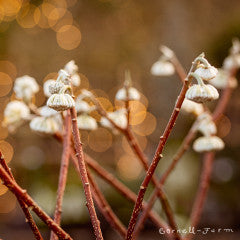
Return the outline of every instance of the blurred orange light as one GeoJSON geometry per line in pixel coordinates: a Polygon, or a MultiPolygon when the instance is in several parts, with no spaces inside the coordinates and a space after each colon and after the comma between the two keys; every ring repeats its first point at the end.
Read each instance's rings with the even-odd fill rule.
{"type": "MultiPolygon", "coordinates": [[[[124,150],[127,154],[131,154],[135,155],[135,154],[132,149],[130,145],[125,137],[123,137],[122,140],[122,146],[124,150]]],[[[137,141],[140,146],[140,147],[143,151],[146,147],[147,145],[147,138],[145,136],[141,136],[137,135],[136,136],[137,141]]]]}
{"type": "Polygon", "coordinates": [[[70,50],[74,49],[79,46],[81,39],[81,34],[80,30],[76,27],[72,25],[66,25],[62,27],[61,27],[57,33],[57,41],[60,47],[66,50],[70,50]]]}
{"type": "Polygon", "coordinates": [[[90,132],[88,136],[88,144],[91,149],[96,152],[103,152],[110,148],[112,144],[112,134],[107,130],[103,128],[98,128],[97,130],[93,131],[90,132]]]}
{"type": "Polygon", "coordinates": [[[7,142],[3,140],[1,141],[0,142],[0,149],[3,155],[5,160],[7,163],[11,161],[13,156],[14,150],[13,152],[13,148],[10,143],[7,142]]]}
{"type": "Polygon", "coordinates": [[[0,184],[0,196],[6,193],[8,189],[5,185],[0,184]]]}
{"type": "Polygon", "coordinates": [[[7,74],[3,72],[0,72],[0,97],[4,96],[8,94],[12,88],[13,81],[12,81],[11,77],[7,74]]]}
{"type": "Polygon", "coordinates": [[[133,131],[139,135],[142,136],[146,136],[152,134],[156,127],[157,123],[156,119],[154,115],[148,112],[147,111],[146,117],[142,123],[138,125],[134,125],[133,127],[133,131]]]}
{"type": "Polygon", "coordinates": [[[16,15],[20,9],[22,4],[22,1],[20,0],[1,0],[0,3],[1,8],[3,9],[4,15],[8,16],[9,17],[16,15]]]}
{"type": "Polygon", "coordinates": [[[1,62],[0,60],[0,72],[2,72],[6,73],[13,79],[15,79],[17,75],[17,70],[15,65],[9,61],[2,60],[1,62]]]}
{"type": "Polygon", "coordinates": [[[14,209],[16,205],[16,199],[15,197],[11,192],[7,191],[6,193],[0,196],[0,213],[8,213],[14,209]]]}

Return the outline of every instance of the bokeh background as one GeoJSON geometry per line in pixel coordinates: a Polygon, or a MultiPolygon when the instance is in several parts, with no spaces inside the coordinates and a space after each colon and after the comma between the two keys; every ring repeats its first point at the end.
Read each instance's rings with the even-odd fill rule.
{"type": "MultiPolygon", "coordinates": [[[[107,110],[112,111],[117,103],[113,99],[118,88],[122,86],[125,68],[130,69],[134,85],[142,94],[141,101],[133,103],[133,129],[141,145],[148,157],[152,157],[160,135],[166,124],[181,86],[177,76],[159,78],[150,75],[150,68],[160,55],[158,48],[160,44],[165,44],[174,50],[185,68],[189,70],[192,60],[204,50],[209,62],[220,68],[223,60],[227,55],[233,37],[240,37],[240,0],[214,0],[204,1],[174,0],[170,1],[156,0],[147,1],[111,0],[38,0],[34,1],[20,0],[0,0],[0,121],[2,121],[4,107],[13,97],[12,88],[15,78],[27,74],[35,78],[40,85],[48,79],[56,77],[56,73],[70,60],[74,59],[79,67],[82,88],[94,90],[107,110]]],[[[239,165],[240,111],[239,87],[234,92],[226,113],[220,123],[218,133],[224,140],[226,144],[225,150],[218,154],[214,166],[211,187],[201,222],[199,227],[233,228],[234,234],[210,234],[196,237],[200,239],[239,239],[240,208],[239,193],[240,183],[239,165]]],[[[53,138],[39,136],[29,130],[28,124],[24,124],[14,135],[7,132],[6,128],[0,126],[0,147],[13,170],[17,180],[22,187],[26,188],[33,198],[52,216],[54,209],[61,152],[61,147],[53,138]]],[[[99,127],[95,132],[81,131],[85,151],[92,156],[136,192],[144,175],[142,169],[124,137],[120,135],[114,135],[108,130],[99,127]]],[[[166,190],[177,217],[179,226],[184,227],[187,222],[198,183],[201,166],[201,156],[190,150],[184,157],[165,185],[166,190]]],[[[67,188],[64,199],[63,218],[63,227],[76,239],[93,239],[91,228],[80,181],[72,166],[70,166],[67,188]]],[[[34,239],[25,221],[14,196],[4,186],[0,185],[0,238],[5,240],[18,239],[34,239]]],[[[159,175],[165,168],[194,120],[191,116],[181,113],[164,153],[164,157],[157,170],[159,175]]],[[[104,182],[98,179],[101,188],[120,219],[127,225],[133,205],[128,202],[104,182]]],[[[164,239],[149,220],[140,239],[164,239]]],[[[105,239],[118,239],[117,235],[112,231],[99,212],[105,239]]],[[[34,102],[40,107],[46,100],[41,89],[34,102]]],[[[50,233],[40,221],[38,223],[45,237],[50,233]]],[[[161,208],[156,202],[155,209],[161,214],[161,208]]],[[[215,102],[208,107],[214,108],[215,102]]],[[[98,119],[99,115],[92,113],[98,119]]]]}

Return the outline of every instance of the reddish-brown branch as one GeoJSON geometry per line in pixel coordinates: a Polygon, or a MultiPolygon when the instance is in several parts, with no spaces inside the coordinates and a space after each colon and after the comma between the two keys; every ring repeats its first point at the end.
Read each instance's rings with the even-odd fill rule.
{"type": "MultiPolygon", "coordinates": [[[[158,181],[158,180],[154,174],[153,174],[151,180],[156,187],[157,195],[161,201],[162,207],[168,219],[168,221],[171,227],[175,232],[175,234],[177,237],[177,239],[180,239],[180,237],[177,231],[177,226],[176,222],[174,218],[174,215],[166,195],[162,188],[162,186],[158,181]]],[[[142,151],[137,141],[130,128],[131,127],[128,127],[125,132],[125,136],[126,136],[130,145],[138,157],[146,172],[148,171],[148,161],[145,155],[142,151]]]]}
{"type": "MultiPolygon", "coordinates": [[[[85,158],[86,162],[90,168],[94,170],[101,178],[107,182],[113,187],[123,196],[130,201],[134,203],[136,202],[137,196],[134,192],[133,192],[116,178],[116,177],[103,168],[94,160],[89,156],[85,153],[85,158]]],[[[164,220],[159,217],[155,212],[151,211],[150,210],[149,215],[150,219],[152,220],[154,224],[160,228],[167,229],[169,228],[167,224],[164,221],[164,220]]],[[[73,160],[74,165],[77,167],[77,161],[76,157],[73,152],[72,152],[71,156],[73,160]]],[[[146,201],[143,204],[143,209],[145,209],[146,205],[146,201]]]]}
{"type": "Polygon", "coordinates": [[[93,196],[95,196],[94,200],[95,199],[99,208],[103,215],[111,226],[114,229],[124,238],[126,234],[126,228],[115,214],[102,193],[93,177],[89,171],[88,170],[88,174],[89,180],[93,190],[93,196]]]}
{"type": "Polygon", "coordinates": [[[87,174],[84,158],[82,147],[82,142],[81,144],[79,132],[77,124],[77,116],[75,108],[71,108],[70,113],[71,111],[72,126],[74,145],[76,154],[79,166],[80,173],[83,186],[86,198],[86,203],[90,216],[91,221],[93,226],[95,236],[97,240],[103,240],[102,231],[101,233],[100,223],[97,216],[94,205],[92,197],[91,190],[87,174]]]}
{"type": "MultiPolygon", "coordinates": [[[[26,221],[29,225],[34,235],[37,240],[43,240],[43,239],[39,230],[34,220],[29,211],[27,206],[24,202],[23,200],[18,197],[17,198],[19,204],[23,211],[26,218],[26,221]]],[[[7,165],[5,160],[0,150],[0,163],[4,169],[14,182],[15,180],[11,171],[7,165]]]]}
{"type": "Polygon", "coordinates": [[[142,204],[143,199],[147,188],[150,182],[158,164],[161,158],[163,157],[162,154],[163,149],[168,138],[179,114],[181,106],[185,97],[186,92],[188,88],[188,81],[186,80],[182,88],[169,121],[162,136],[161,137],[154,157],[152,162],[142,183],[139,191],[137,201],[134,208],[129,225],[126,239],[128,240],[132,239],[132,235],[134,230],[137,218],[141,210],[142,204]]]}
{"type": "MultiPolygon", "coordinates": [[[[71,138],[71,124],[70,111],[68,110],[65,118],[64,127],[65,127],[64,131],[63,144],[63,149],[62,153],[60,170],[58,186],[57,195],[57,200],[55,209],[54,220],[56,223],[60,225],[61,220],[62,206],[63,198],[66,185],[68,170],[69,160],[70,154],[71,138]]],[[[57,239],[57,237],[52,231],[50,239],[52,240],[57,239]]]]}
{"type": "MultiPolygon", "coordinates": [[[[209,190],[209,185],[212,169],[212,165],[214,160],[215,154],[214,152],[209,152],[204,155],[203,164],[200,182],[199,188],[197,193],[193,207],[192,213],[190,218],[191,226],[192,227],[196,227],[199,221],[203,208],[204,204],[207,194],[208,188],[209,190]]],[[[189,240],[193,237],[192,234],[190,234],[184,239],[189,240]]]]}
{"type": "MultiPolygon", "coordinates": [[[[188,133],[184,139],[180,147],[179,147],[177,152],[174,156],[172,161],[170,165],[167,169],[163,174],[159,181],[160,184],[163,185],[170,174],[175,168],[177,164],[186,151],[189,149],[190,145],[196,134],[196,129],[197,121],[195,121],[188,133]]],[[[136,239],[144,223],[148,216],[149,211],[151,210],[157,198],[157,197],[158,192],[156,188],[155,190],[149,199],[147,206],[146,210],[145,208],[141,216],[136,225],[136,227],[134,233],[134,239],[136,239]]]]}
{"type": "Polygon", "coordinates": [[[22,199],[24,202],[28,207],[28,209],[32,209],[45,224],[62,240],[72,240],[72,238],[57,224],[39,207],[27,193],[27,191],[23,189],[12,179],[11,178],[2,166],[0,166],[0,177],[2,180],[4,185],[7,186],[10,191],[14,193],[16,197],[22,199]]]}
{"type": "MultiPolygon", "coordinates": [[[[136,139],[132,133],[129,124],[126,129],[123,129],[116,124],[113,120],[109,118],[107,113],[98,100],[94,97],[92,98],[97,108],[101,115],[108,119],[108,120],[115,128],[123,133],[126,137],[130,145],[138,157],[146,172],[148,169],[148,161],[137,142],[136,139]]],[[[157,178],[153,175],[152,180],[152,181],[157,188],[158,190],[158,195],[162,204],[162,206],[165,212],[169,222],[170,226],[175,230],[175,234],[179,240],[180,237],[177,231],[177,225],[175,221],[173,212],[167,199],[166,195],[158,182],[157,178]]]]}

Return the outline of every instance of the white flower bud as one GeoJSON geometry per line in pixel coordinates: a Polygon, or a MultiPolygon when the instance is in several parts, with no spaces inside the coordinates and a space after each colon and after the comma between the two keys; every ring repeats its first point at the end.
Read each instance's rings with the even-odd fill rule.
{"type": "Polygon", "coordinates": [[[198,103],[203,103],[203,102],[215,100],[219,98],[219,94],[217,90],[213,86],[208,84],[209,85],[202,84],[204,85],[195,84],[189,88],[186,93],[186,96],[184,96],[188,99],[198,103]]]}
{"type": "Polygon", "coordinates": [[[165,60],[161,59],[160,60],[154,63],[151,68],[151,74],[157,76],[169,76],[174,74],[175,70],[175,69],[172,63],[169,62],[165,60]]]}
{"type": "Polygon", "coordinates": [[[197,152],[204,152],[215,151],[219,151],[223,149],[225,144],[224,143],[219,137],[215,136],[202,136],[204,137],[200,137],[194,141],[193,145],[193,149],[197,152]]]}
{"type": "Polygon", "coordinates": [[[40,108],[39,111],[40,115],[44,117],[48,117],[53,116],[59,114],[56,110],[53,109],[48,107],[49,106],[44,106],[40,108]]]}
{"type": "Polygon", "coordinates": [[[240,66],[240,54],[235,54],[237,55],[231,55],[224,59],[223,66],[224,69],[227,70],[231,70],[235,68],[239,68],[240,66]]]}
{"type": "Polygon", "coordinates": [[[51,117],[35,117],[35,118],[31,120],[30,124],[30,128],[34,131],[41,133],[49,134],[53,134],[59,131],[60,129],[59,123],[57,122],[55,118],[51,117]]]}
{"type": "Polygon", "coordinates": [[[187,99],[185,98],[182,105],[181,109],[182,109],[187,112],[190,113],[197,115],[197,116],[201,114],[201,112],[202,114],[204,110],[203,105],[187,99]]]}
{"type": "Polygon", "coordinates": [[[65,93],[66,91],[71,89],[70,86],[66,85],[59,91],[59,94],[55,94],[51,95],[47,102],[47,106],[54,109],[54,110],[59,111],[63,111],[74,107],[75,105],[75,103],[73,99],[69,94],[65,93]]]}
{"type": "Polygon", "coordinates": [[[78,69],[78,66],[76,65],[74,60],[69,61],[64,67],[64,70],[70,75],[75,75],[73,74],[77,73],[78,69]]]}
{"type": "Polygon", "coordinates": [[[194,73],[196,74],[203,79],[203,80],[208,81],[213,78],[216,77],[218,70],[214,67],[209,64],[209,65],[210,66],[206,67],[202,64],[201,63],[197,69],[196,69],[194,73]]]}
{"type": "Polygon", "coordinates": [[[119,92],[117,92],[115,97],[117,100],[121,100],[125,101],[130,100],[139,100],[140,98],[140,94],[136,88],[131,87],[129,88],[128,89],[128,97],[127,94],[126,88],[122,88],[117,91],[119,92]]]}
{"type": "MultiPolygon", "coordinates": [[[[61,89],[65,86],[64,83],[63,83],[59,81],[54,81],[53,83],[49,84],[49,91],[51,94],[55,94],[60,92],[61,89]]],[[[51,96],[50,94],[49,98],[51,96]]]]}
{"type": "MultiPolygon", "coordinates": [[[[45,81],[43,85],[43,88],[44,94],[46,97],[50,97],[52,94],[51,90],[50,92],[50,87],[51,89],[53,85],[54,86],[56,81],[51,79],[46,81],[45,81]]],[[[56,93],[55,91],[54,93],[56,93]]]]}
{"type": "Polygon", "coordinates": [[[227,87],[229,83],[229,87],[234,88],[236,88],[238,84],[237,79],[233,77],[230,77],[229,72],[223,69],[219,69],[218,72],[217,76],[209,81],[210,84],[219,89],[223,89],[227,87]]]}
{"type": "Polygon", "coordinates": [[[69,85],[70,81],[69,80],[70,75],[64,70],[62,68],[58,73],[58,77],[56,81],[59,82],[61,82],[67,85],[69,85]]]}
{"type": "Polygon", "coordinates": [[[79,129],[88,130],[93,130],[97,129],[97,123],[95,119],[95,118],[92,117],[86,114],[83,114],[77,117],[77,124],[79,129]]]}
{"type": "Polygon", "coordinates": [[[96,109],[95,106],[90,106],[87,102],[82,100],[82,96],[80,95],[81,96],[77,97],[75,105],[76,110],[79,114],[79,112],[84,113],[88,113],[96,109]]]}
{"type": "Polygon", "coordinates": [[[28,119],[30,115],[30,111],[26,104],[20,101],[16,101],[16,100],[8,103],[4,111],[4,118],[3,125],[9,127],[7,128],[11,131],[13,131],[22,124],[23,120],[24,120],[28,119]]]}
{"type": "Polygon", "coordinates": [[[70,78],[73,85],[74,86],[76,87],[80,85],[81,81],[79,74],[76,73],[72,75],[71,76],[70,78]]]}
{"type": "Polygon", "coordinates": [[[14,87],[13,89],[15,93],[17,98],[22,99],[27,102],[29,102],[32,98],[35,93],[39,91],[39,87],[35,79],[29,76],[25,75],[25,76],[20,77],[15,80],[14,87]]]}
{"type": "MultiPolygon", "coordinates": [[[[118,110],[113,112],[109,112],[108,115],[109,118],[117,125],[121,128],[125,129],[127,126],[127,120],[126,113],[126,109],[120,109],[118,110]]],[[[100,121],[101,125],[107,128],[113,128],[112,124],[111,123],[107,118],[103,117],[102,117],[100,121]]]]}
{"type": "Polygon", "coordinates": [[[204,135],[207,136],[215,135],[217,133],[217,129],[215,124],[212,119],[212,118],[209,114],[205,112],[206,113],[201,114],[198,118],[199,123],[197,129],[199,131],[204,135]]]}

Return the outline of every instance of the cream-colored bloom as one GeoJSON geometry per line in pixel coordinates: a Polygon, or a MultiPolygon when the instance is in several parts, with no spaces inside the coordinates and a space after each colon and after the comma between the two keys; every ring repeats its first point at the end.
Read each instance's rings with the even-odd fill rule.
{"type": "Polygon", "coordinates": [[[25,76],[20,77],[15,80],[14,87],[13,89],[15,93],[17,98],[22,99],[26,102],[28,102],[31,100],[35,93],[36,93],[39,91],[39,87],[35,79],[29,76],[25,75],[25,76]]]}
{"type": "Polygon", "coordinates": [[[49,91],[51,94],[55,94],[59,93],[61,89],[65,86],[64,83],[63,83],[60,81],[55,81],[49,85],[49,91]]]}
{"type": "Polygon", "coordinates": [[[51,79],[46,81],[45,81],[43,85],[43,88],[44,94],[46,97],[50,97],[52,94],[50,90],[50,88],[52,88],[55,84],[56,81],[51,79]]]}
{"type": "Polygon", "coordinates": [[[151,74],[157,76],[169,76],[174,74],[175,70],[174,66],[173,65],[173,64],[166,60],[160,58],[159,60],[152,65],[151,70],[151,74]]]}
{"type": "Polygon", "coordinates": [[[187,112],[190,113],[197,115],[197,116],[201,114],[201,112],[202,114],[204,110],[203,105],[187,99],[185,98],[182,105],[181,109],[182,109],[187,112]]]}
{"type": "Polygon", "coordinates": [[[49,117],[60,114],[55,110],[51,108],[47,107],[49,106],[44,106],[40,108],[39,111],[40,115],[44,117],[49,117]]]}
{"type": "MultiPolygon", "coordinates": [[[[115,124],[121,128],[125,129],[127,126],[127,120],[126,113],[126,109],[120,109],[113,112],[109,112],[108,115],[108,116],[115,124]]],[[[112,124],[107,118],[103,117],[102,117],[100,121],[101,125],[107,128],[113,128],[112,124]]]]}
{"type": "Polygon", "coordinates": [[[78,69],[78,66],[76,65],[74,60],[69,61],[64,67],[64,70],[70,75],[72,75],[76,73],[77,73],[78,69]]]}
{"type": "Polygon", "coordinates": [[[95,118],[92,117],[86,114],[81,114],[81,115],[77,117],[77,124],[79,129],[88,130],[93,130],[97,129],[97,123],[95,119],[95,118]]]}
{"type": "Polygon", "coordinates": [[[216,77],[218,70],[214,67],[209,64],[209,65],[210,66],[206,67],[202,64],[201,63],[197,69],[196,69],[194,73],[196,74],[203,79],[203,80],[208,81],[214,78],[215,77],[216,77]]]}
{"type": "Polygon", "coordinates": [[[230,70],[234,68],[239,68],[240,66],[240,54],[235,54],[237,55],[231,55],[225,58],[223,64],[223,68],[226,70],[230,70]]]}
{"type": "Polygon", "coordinates": [[[72,97],[68,94],[62,93],[58,93],[60,94],[55,94],[51,95],[47,102],[47,106],[54,109],[54,110],[59,111],[63,111],[74,107],[75,105],[75,103],[72,97]]]}
{"type": "Polygon", "coordinates": [[[71,76],[70,78],[73,85],[73,86],[77,86],[76,87],[80,85],[81,81],[79,74],[76,73],[72,75],[71,76]]]}
{"type": "Polygon", "coordinates": [[[194,141],[193,145],[193,149],[197,152],[204,152],[215,151],[219,151],[223,149],[224,147],[224,143],[219,137],[215,136],[202,136],[204,137],[200,137],[194,141]]]}
{"type": "Polygon", "coordinates": [[[8,103],[4,111],[4,118],[3,125],[8,127],[9,131],[13,131],[22,124],[23,120],[24,120],[28,119],[30,115],[30,111],[26,104],[22,103],[24,102],[14,100],[8,103]]]}
{"type": "Polygon", "coordinates": [[[140,98],[140,94],[136,88],[130,87],[128,90],[128,97],[127,94],[126,88],[122,88],[117,91],[119,92],[117,92],[115,97],[117,100],[121,100],[125,101],[130,100],[139,100],[140,98]]]}
{"type": "Polygon", "coordinates": [[[189,100],[191,100],[198,103],[203,103],[203,102],[215,100],[219,98],[219,94],[217,90],[212,85],[206,84],[208,85],[202,84],[204,85],[195,84],[189,88],[186,93],[186,98],[189,100]]]}
{"type": "Polygon", "coordinates": [[[217,129],[215,124],[212,119],[212,118],[209,113],[205,112],[206,113],[201,114],[198,118],[199,123],[198,124],[197,130],[201,132],[203,135],[208,136],[215,135],[217,133],[217,129]]]}
{"type": "Polygon", "coordinates": [[[60,126],[59,124],[54,117],[36,117],[32,119],[30,123],[30,128],[34,131],[41,133],[49,134],[53,134],[59,131],[60,130],[60,126]]]}
{"type": "Polygon", "coordinates": [[[219,89],[223,89],[227,87],[229,83],[229,87],[234,88],[236,88],[238,84],[237,79],[234,77],[230,77],[229,72],[229,71],[223,69],[219,69],[218,72],[217,76],[209,81],[210,84],[219,89]]]}
{"type": "Polygon", "coordinates": [[[65,70],[61,69],[58,73],[58,77],[56,81],[59,82],[61,82],[67,85],[69,85],[70,81],[70,76],[65,70]]]}
{"type": "Polygon", "coordinates": [[[82,100],[82,97],[84,96],[80,95],[79,95],[76,100],[75,107],[77,112],[86,113],[88,113],[96,109],[95,106],[90,106],[86,101],[82,100]]]}

